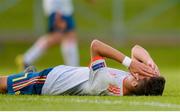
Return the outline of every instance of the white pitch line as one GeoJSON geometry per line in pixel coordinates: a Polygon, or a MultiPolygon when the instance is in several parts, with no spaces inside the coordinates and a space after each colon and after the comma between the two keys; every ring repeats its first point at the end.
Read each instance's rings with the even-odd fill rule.
{"type": "Polygon", "coordinates": [[[149,106],[156,107],[171,108],[176,108],[180,109],[180,105],[169,103],[153,102],[155,101],[149,102],[144,102],[132,101],[116,100],[99,100],[101,99],[94,100],[84,99],[73,98],[69,99],[68,98],[67,101],[66,100],[65,98],[64,102],[65,101],[67,102],[83,103],[87,103],[100,104],[111,104],[109,105],[114,104],[126,104],[134,106],[149,106]]]}
{"type": "MultiPolygon", "coordinates": [[[[145,106],[158,107],[167,108],[176,109],[180,109],[180,105],[171,103],[165,103],[153,101],[147,102],[130,101],[120,100],[111,100],[113,99],[109,100],[111,99],[107,100],[99,99],[100,98],[94,99],[86,99],[88,98],[81,99],[84,97],[80,98],[69,98],[63,97],[65,98],[61,97],[63,98],[56,98],[58,99],[51,98],[53,99],[49,98],[44,98],[41,100],[48,102],[55,102],[59,103],[57,102],[74,103],[83,103],[98,104],[107,104],[105,105],[120,104],[124,105],[128,104],[126,105],[137,106],[145,106]]],[[[34,97],[35,98],[30,97],[32,98],[25,98],[27,99],[21,98],[15,99],[18,101],[24,101],[24,100],[28,101],[32,101],[38,99],[34,97]]],[[[7,99],[7,103],[8,102],[12,100],[14,100],[13,98],[11,99],[7,99]]]]}

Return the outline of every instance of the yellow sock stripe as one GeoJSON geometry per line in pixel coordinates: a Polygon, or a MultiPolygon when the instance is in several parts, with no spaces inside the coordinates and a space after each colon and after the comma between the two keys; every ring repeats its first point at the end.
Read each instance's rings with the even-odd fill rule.
{"type": "Polygon", "coordinates": [[[13,82],[27,78],[28,74],[29,73],[25,73],[24,76],[17,78],[13,79],[13,82]]]}
{"type": "Polygon", "coordinates": [[[25,83],[20,85],[14,86],[13,89],[20,88],[18,87],[23,87],[29,84],[34,81],[39,81],[37,80],[45,81],[47,79],[45,78],[41,79],[35,79],[25,83]]]}

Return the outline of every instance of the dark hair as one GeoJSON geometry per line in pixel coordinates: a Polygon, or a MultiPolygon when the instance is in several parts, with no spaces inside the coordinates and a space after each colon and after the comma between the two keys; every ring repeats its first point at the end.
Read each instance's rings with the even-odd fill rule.
{"type": "Polygon", "coordinates": [[[134,94],[137,95],[153,96],[155,96],[162,95],[163,93],[164,88],[165,84],[165,78],[161,76],[157,77],[146,78],[139,80],[139,82],[135,89],[134,90],[134,94]]]}

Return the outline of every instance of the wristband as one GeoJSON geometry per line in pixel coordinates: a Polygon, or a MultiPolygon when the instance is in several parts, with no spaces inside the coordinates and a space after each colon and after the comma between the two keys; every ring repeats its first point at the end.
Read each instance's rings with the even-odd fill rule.
{"type": "Polygon", "coordinates": [[[124,60],[122,62],[123,65],[129,68],[130,65],[132,61],[129,57],[125,56],[124,60]]]}

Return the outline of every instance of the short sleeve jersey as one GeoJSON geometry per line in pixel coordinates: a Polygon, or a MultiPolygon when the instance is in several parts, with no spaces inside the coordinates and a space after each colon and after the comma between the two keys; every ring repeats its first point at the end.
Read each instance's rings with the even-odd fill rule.
{"type": "Polygon", "coordinates": [[[122,96],[123,94],[123,83],[124,79],[130,74],[127,72],[107,67],[105,61],[102,57],[95,57],[91,63],[89,67],[73,67],[61,65],[54,68],[51,71],[48,75],[44,85],[42,89],[42,94],[57,95],[109,95],[122,96]]]}
{"type": "Polygon", "coordinates": [[[108,68],[106,65],[105,60],[101,57],[95,57],[92,62],[90,67],[89,82],[90,94],[93,95],[106,95],[119,96],[123,96],[123,83],[125,79],[125,78],[129,76],[129,73],[127,72],[112,68],[108,68]]]}

